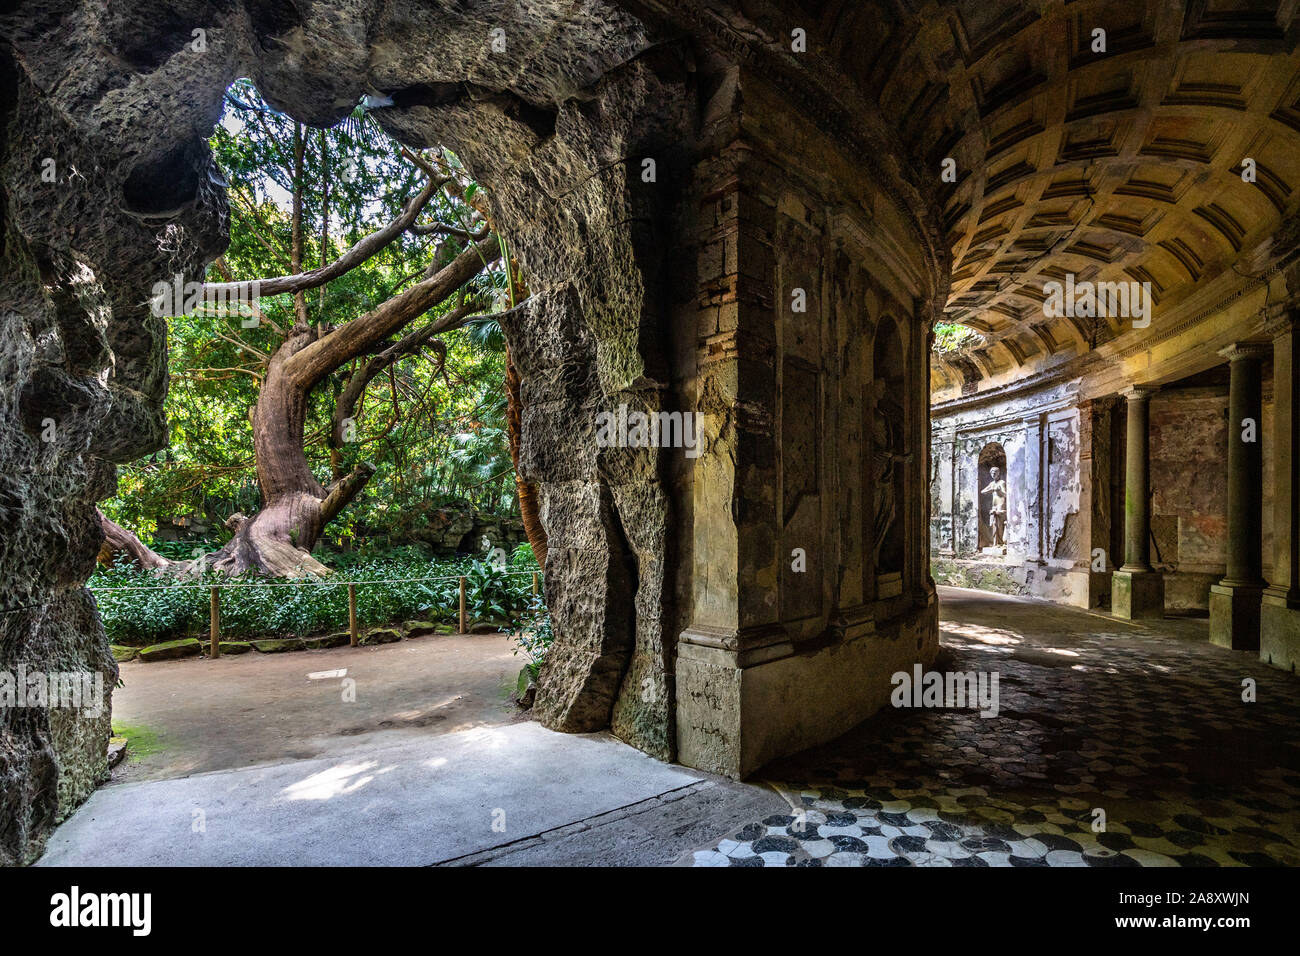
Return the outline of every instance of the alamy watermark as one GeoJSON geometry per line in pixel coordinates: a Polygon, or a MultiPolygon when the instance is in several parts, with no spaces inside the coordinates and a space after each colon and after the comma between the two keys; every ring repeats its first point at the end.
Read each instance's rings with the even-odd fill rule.
{"type": "Polygon", "coordinates": [[[1067,273],[1064,283],[1051,281],[1044,284],[1043,291],[1046,297],[1043,308],[1047,318],[1076,317],[1112,317],[1133,319],[1133,328],[1144,328],[1150,325],[1152,305],[1151,282],[1076,282],[1074,273],[1067,273]]]}
{"type": "Polygon", "coordinates": [[[82,711],[84,716],[94,718],[104,713],[106,702],[103,673],[98,671],[45,672],[37,670],[28,670],[26,664],[20,664],[16,671],[0,670],[0,707],[13,708],[27,707],[60,708],[82,711]]]}
{"type": "Polygon", "coordinates": [[[999,672],[945,672],[933,671],[923,672],[921,663],[916,663],[911,674],[904,671],[895,672],[890,679],[895,688],[891,693],[891,703],[896,708],[923,708],[978,709],[982,718],[996,717],[999,712],[999,672]]]}
{"type": "Polygon", "coordinates": [[[117,893],[83,892],[74,884],[67,893],[57,893],[51,896],[50,925],[57,928],[104,927],[130,928],[135,937],[149,936],[151,931],[152,894],[147,892],[117,893]]]}
{"type": "Polygon", "coordinates": [[[596,415],[597,434],[596,439],[598,447],[631,448],[683,448],[687,458],[698,458],[701,453],[701,425],[698,414],[691,412],[653,412],[629,411],[625,402],[619,406],[617,412],[603,411],[596,415]]]}

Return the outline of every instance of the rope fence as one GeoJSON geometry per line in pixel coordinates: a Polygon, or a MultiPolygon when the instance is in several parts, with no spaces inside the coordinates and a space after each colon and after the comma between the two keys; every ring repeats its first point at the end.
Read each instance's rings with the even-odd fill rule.
{"type": "MultiPolygon", "coordinates": [[[[286,581],[234,581],[215,586],[221,588],[252,587],[303,587],[307,586],[336,587],[347,585],[358,585],[416,583],[436,581],[440,582],[462,580],[465,576],[449,575],[402,579],[382,579],[347,581],[308,579],[297,579],[286,581]]],[[[196,583],[192,584],[179,583],[170,585],[110,587],[100,587],[88,586],[90,590],[99,593],[127,591],[148,591],[186,589],[206,589],[214,586],[208,583],[196,583]]],[[[531,574],[535,579],[541,572],[525,570],[505,572],[506,577],[531,574]]]]}
{"type": "MultiPolygon", "coordinates": [[[[315,579],[270,582],[242,581],[215,585],[206,583],[90,588],[96,593],[197,589],[209,589],[209,659],[220,657],[220,622],[221,608],[220,591],[229,588],[252,587],[347,587],[350,647],[358,647],[359,635],[357,604],[357,585],[397,584],[459,581],[459,633],[464,634],[468,632],[467,579],[463,574],[402,579],[384,579],[353,581],[327,581],[315,579]]],[[[519,570],[504,572],[504,576],[531,575],[533,595],[539,594],[539,571],[519,570]]]]}

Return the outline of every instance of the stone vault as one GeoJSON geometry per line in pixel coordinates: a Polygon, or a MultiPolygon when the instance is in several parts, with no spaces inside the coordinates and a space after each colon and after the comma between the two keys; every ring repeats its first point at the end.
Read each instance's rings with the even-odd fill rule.
{"type": "MultiPolygon", "coordinates": [[[[159,0],[22,2],[0,14],[0,208],[3,212],[0,299],[0,666],[116,673],[85,583],[100,543],[93,502],[113,494],[115,466],[165,445],[166,331],[144,304],[154,282],[177,273],[195,281],[227,242],[227,201],[205,146],[230,81],[249,76],[269,102],[307,124],[334,124],[366,93],[392,100],[374,115],[404,143],[453,147],[490,191],[496,220],[528,271],[533,297],[505,321],[525,400],[521,469],[540,486],[550,547],[545,577],[558,637],[538,690],[537,716],[562,731],[610,730],[654,756],[737,776],[843,731],[885,703],[892,671],[934,658],[937,609],[928,567],[930,326],[947,305],[954,254],[959,295],[975,294],[976,233],[993,221],[998,182],[1050,185],[1053,176],[1016,172],[1022,151],[1063,148],[1059,95],[1036,121],[1030,76],[1073,55],[1072,19],[1086,11],[1131,36],[1133,9],[1163,25],[1173,4],[551,0],[159,0]],[[700,415],[702,452],[597,447],[596,415],[623,407],[700,415]],[[953,154],[965,176],[955,190],[939,184],[939,160],[953,154]],[[492,31],[504,31],[505,52],[492,52],[492,31]]],[[[0,713],[0,860],[25,860],[103,777],[108,716],[92,719],[44,707],[0,713]]],[[[1109,68],[1073,101],[1107,105],[1109,68]]],[[[1026,222],[998,239],[1010,246],[1031,233],[1026,222]]],[[[1024,196],[1025,215],[1047,211],[1041,196],[1024,196]]],[[[1217,30],[1218,3],[1196,21],[1217,30]]]]}

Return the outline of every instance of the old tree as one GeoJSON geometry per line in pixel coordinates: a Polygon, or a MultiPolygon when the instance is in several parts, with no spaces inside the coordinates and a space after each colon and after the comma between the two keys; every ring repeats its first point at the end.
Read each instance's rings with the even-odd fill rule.
{"type": "MultiPolygon", "coordinates": [[[[376,474],[365,450],[386,445],[401,454],[393,429],[438,416],[427,382],[440,375],[450,389],[459,384],[448,374],[446,333],[468,326],[475,342],[501,341],[492,311],[512,307],[525,293],[503,242],[492,229],[482,195],[452,153],[407,151],[383,134],[362,107],[335,130],[309,130],[263,103],[251,85],[240,82],[228,94],[226,115],[213,136],[213,153],[228,182],[232,220],[230,249],[211,267],[196,308],[184,318],[193,334],[183,376],[219,397],[193,418],[216,415],[212,405],[244,405],[260,502],[251,515],[235,512],[224,523],[233,536],[216,552],[189,562],[169,561],[101,512],[106,554],[124,553],[141,566],[185,573],[204,565],[232,575],[250,572],[292,577],[329,571],[310,553],[326,529],[376,474]],[[410,363],[427,363],[422,380],[409,372],[410,363]],[[365,404],[377,384],[383,391],[365,404]]],[[[519,383],[506,353],[499,391],[513,457],[518,461],[519,383]]],[[[538,558],[544,561],[545,547],[531,489],[515,476],[520,510],[538,558]]],[[[186,301],[163,282],[156,302],[176,322],[187,312],[186,301]]],[[[206,462],[196,481],[239,468],[206,462]]],[[[204,420],[188,429],[221,429],[204,420]]]]}

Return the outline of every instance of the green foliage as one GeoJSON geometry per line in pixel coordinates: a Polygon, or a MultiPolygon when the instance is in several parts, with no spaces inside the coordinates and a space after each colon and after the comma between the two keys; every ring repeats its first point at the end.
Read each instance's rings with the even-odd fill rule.
{"type": "Polygon", "coordinates": [[[504,565],[488,560],[474,560],[464,571],[467,587],[467,610],[474,619],[482,621],[509,621],[515,613],[525,606],[531,593],[531,581],[528,576],[512,572],[504,565]]]}
{"type": "Polygon", "coordinates": [[[550,614],[541,595],[531,596],[526,620],[523,627],[515,634],[517,646],[515,654],[522,650],[529,659],[526,666],[533,680],[537,680],[541,666],[554,640],[553,627],[550,614]]]}
{"type": "MultiPolygon", "coordinates": [[[[377,472],[360,495],[326,531],[333,538],[392,534],[446,500],[463,498],[481,512],[517,512],[504,417],[504,340],[496,320],[481,317],[463,329],[440,336],[446,347],[445,365],[429,351],[406,356],[370,383],[356,416],[357,438],[338,450],[344,472],[363,460],[376,464],[377,472]]],[[[291,273],[294,144],[302,144],[302,269],[331,262],[361,238],[395,219],[426,178],[362,107],[329,131],[307,129],[267,105],[247,79],[230,87],[224,114],[208,142],[229,188],[230,246],[209,271],[207,281],[249,280],[291,273]]],[[[106,515],[143,537],[153,532],[154,520],[204,514],[216,528],[235,510],[251,516],[261,507],[249,414],[257,399],[265,357],[273,352],[295,320],[291,295],[260,299],[261,323],[248,329],[237,315],[204,309],[169,318],[170,386],[165,409],[170,423],[170,448],[120,468],[118,495],[102,504],[106,515]]],[[[420,279],[430,262],[444,263],[466,247],[461,240],[407,232],[360,266],[305,295],[310,321],[321,329],[341,325],[369,311],[420,279]]],[[[317,477],[327,483],[333,470],[327,438],[334,402],[354,368],[343,367],[313,393],[306,415],[307,455],[317,477]]],[[[472,210],[444,189],[422,212],[420,222],[470,223],[472,210]]],[[[508,304],[504,270],[497,266],[473,280],[465,294],[484,298],[494,310],[508,304]]],[[[416,328],[460,303],[455,297],[412,324],[416,328]]],[[[462,168],[453,153],[443,153],[450,166],[462,168]]]]}
{"type": "Polygon", "coordinates": [[[261,582],[230,578],[210,571],[188,580],[138,570],[125,563],[98,569],[90,581],[111,644],[144,646],[165,640],[208,633],[209,622],[209,585],[221,586],[221,632],[223,639],[254,638],[288,635],[304,636],[347,629],[348,623],[347,582],[357,582],[358,624],[368,627],[415,619],[455,620],[458,612],[460,574],[467,577],[467,603],[474,620],[513,621],[529,604],[531,575],[483,561],[432,562],[399,552],[378,559],[354,558],[332,580],[317,582],[261,582]]]}
{"type": "Polygon", "coordinates": [[[984,338],[976,331],[966,326],[952,323],[936,323],[934,327],[935,339],[933,349],[938,352],[947,352],[957,350],[981,343],[984,338]]]}

